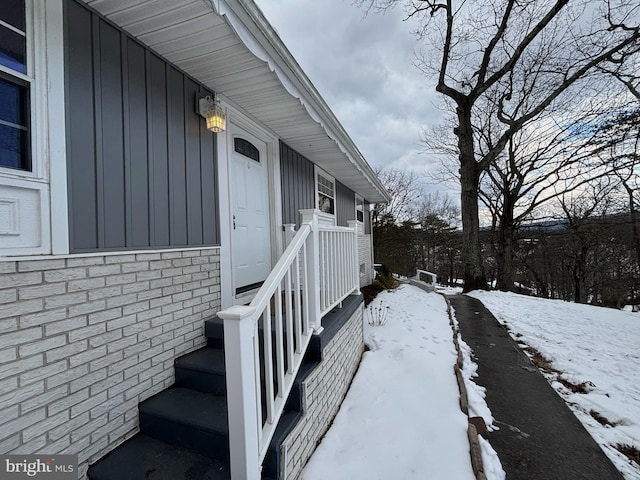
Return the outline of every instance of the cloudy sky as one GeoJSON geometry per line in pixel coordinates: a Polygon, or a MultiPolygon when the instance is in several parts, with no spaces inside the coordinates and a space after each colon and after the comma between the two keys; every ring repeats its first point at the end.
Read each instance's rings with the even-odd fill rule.
{"type": "MultiPolygon", "coordinates": [[[[345,128],[372,167],[392,167],[422,171],[431,169],[435,161],[434,156],[423,153],[419,140],[422,128],[439,121],[440,113],[436,107],[437,99],[433,80],[425,77],[412,63],[421,43],[411,34],[412,26],[403,20],[402,11],[396,10],[384,14],[372,13],[365,17],[363,10],[353,5],[353,0],[255,0],[258,5],[345,128]]],[[[438,190],[434,185],[427,190],[438,190]]]]}

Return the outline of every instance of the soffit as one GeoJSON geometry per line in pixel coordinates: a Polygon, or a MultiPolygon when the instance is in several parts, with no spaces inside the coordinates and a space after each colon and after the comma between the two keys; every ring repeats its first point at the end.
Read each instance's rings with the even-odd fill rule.
{"type": "Polygon", "coordinates": [[[262,123],[280,137],[283,141],[360,195],[374,203],[388,201],[389,195],[344,130],[255,5],[251,0],[214,1],[218,14],[209,0],[85,0],[86,3],[133,36],[218,94],[226,98],[262,123]]]}

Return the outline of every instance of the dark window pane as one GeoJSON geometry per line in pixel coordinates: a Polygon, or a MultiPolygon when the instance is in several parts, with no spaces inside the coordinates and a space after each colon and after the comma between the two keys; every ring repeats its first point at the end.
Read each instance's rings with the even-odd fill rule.
{"type": "Polygon", "coordinates": [[[0,9],[0,20],[1,20],[24,32],[26,30],[25,25],[25,5],[24,0],[2,0],[2,6],[0,9]]]}
{"type": "Polygon", "coordinates": [[[0,123],[0,166],[25,170],[29,170],[28,151],[28,144],[29,138],[28,131],[16,128],[0,123]]]}
{"type": "Polygon", "coordinates": [[[5,27],[0,25],[0,64],[21,73],[26,73],[26,38],[23,36],[5,27]]]}
{"type": "Polygon", "coordinates": [[[234,138],[234,147],[235,151],[243,155],[256,161],[260,162],[259,150],[252,144],[248,141],[244,139],[238,138],[234,138]]]}
{"type": "Polygon", "coordinates": [[[28,115],[27,111],[28,105],[28,88],[6,80],[0,76],[0,121],[8,122],[17,126],[22,126],[26,128],[28,123],[28,115]]]}

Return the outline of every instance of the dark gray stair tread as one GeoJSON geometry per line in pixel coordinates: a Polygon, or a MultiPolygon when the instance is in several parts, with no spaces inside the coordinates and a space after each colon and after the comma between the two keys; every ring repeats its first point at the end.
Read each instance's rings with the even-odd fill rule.
{"type": "Polygon", "coordinates": [[[170,445],[142,434],[137,434],[118,447],[90,468],[88,474],[89,480],[177,480],[181,479],[198,480],[230,480],[229,466],[222,462],[188,450],[170,445]]]}
{"type": "Polygon", "coordinates": [[[280,458],[279,451],[280,446],[286,437],[293,429],[297,424],[302,415],[302,413],[298,411],[285,411],[279,421],[275,432],[272,438],[263,462],[263,474],[276,478],[278,477],[279,464],[281,460],[280,458]]]}
{"type": "Polygon", "coordinates": [[[223,320],[216,316],[205,321],[205,337],[210,338],[223,339],[223,331],[224,329],[223,324],[223,320]]]}
{"type": "Polygon", "coordinates": [[[185,368],[210,373],[225,374],[224,351],[220,349],[207,347],[192,352],[178,358],[175,363],[175,366],[179,368],[185,368]]]}
{"type": "Polygon", "coordinates": [[[293,429],[297,425],[298,421],[302,416],[302,412],[292,410],[290,411],[285,411],[279,420],[275,431],[270,443],[269,448],[275,448],[279,446],[293,429]]]}
{"type": "Polygon", "coordinates": [[[139,404],[140,415],[149,415],[207,431],[228,434],[228,426],[226,397],[218,396],[178,387],[165,390],[139,404]]]}
{"type": "Polygon", "coordinates": [[[304,360],[299,369],[297,373],[295,381],[300,384],[304,381],[307,377],[320,363],[320,361],[315,359],[309,360],[304,360]]]}

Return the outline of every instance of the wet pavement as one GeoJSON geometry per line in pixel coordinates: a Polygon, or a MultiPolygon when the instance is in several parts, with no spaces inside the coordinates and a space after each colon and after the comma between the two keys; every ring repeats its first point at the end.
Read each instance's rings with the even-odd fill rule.
{"type": "Polygon", "coordinates": [[[472,350],[478,367],[478,377],[473,380],[487,389],[486,401],[500,430],[489,432],[487,438],[498,455],[509,480],[624,480],[622,474],[618,471],[561,398],[507,332],[479,300],[463,295],[450,295],[449,299],[456,315],[462,337],[472,350]]]}

